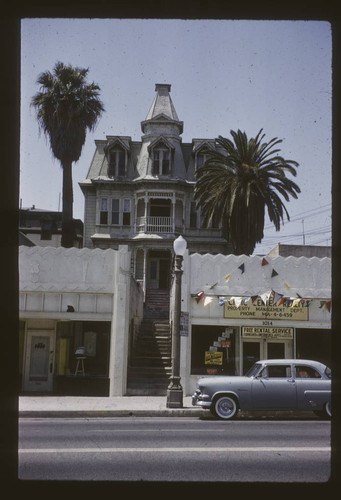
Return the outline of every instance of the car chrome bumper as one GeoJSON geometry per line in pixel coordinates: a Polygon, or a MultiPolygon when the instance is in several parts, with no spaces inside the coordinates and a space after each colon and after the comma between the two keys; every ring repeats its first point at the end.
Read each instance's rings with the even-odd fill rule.
{"type": "Polygon", "coordinates": [[[204,408],[209,409],[211,405],[211,402],[209,401],[203,401],[203,397],[201,393],[198,391],[196,391],[192,396],[192,406],[198,406],[204,408]]]}

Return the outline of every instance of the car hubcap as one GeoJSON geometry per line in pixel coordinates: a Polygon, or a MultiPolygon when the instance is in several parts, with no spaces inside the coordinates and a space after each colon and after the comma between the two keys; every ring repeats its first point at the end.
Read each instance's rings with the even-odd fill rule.
{"type": "Polygon", "coordinates": [[[225,417],[228,417],[234,414],[235,408],[235,406],[232,400],[228,399],[222,399],[218,404],[218,413],[225,417]]]}

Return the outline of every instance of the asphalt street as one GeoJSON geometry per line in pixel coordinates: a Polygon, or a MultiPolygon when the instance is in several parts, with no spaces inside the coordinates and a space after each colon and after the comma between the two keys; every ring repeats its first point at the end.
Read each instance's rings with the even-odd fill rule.
{"type": "Polygon", "coordinates": [[[132,417],[117,418],[74,418],[70,419],[28,418],[19,420],[19,478],[23,480],[138,481],[215,482],[311,482],[322,483],[328,481],[331,470],[330,421],[303,421],[225,421],[188,417],[179,419],[132,417]]]}

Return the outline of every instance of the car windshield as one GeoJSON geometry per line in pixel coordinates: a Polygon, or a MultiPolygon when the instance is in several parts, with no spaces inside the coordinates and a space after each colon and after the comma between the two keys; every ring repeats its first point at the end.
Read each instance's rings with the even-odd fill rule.
{"type": "Polygon", "coordinates": [[[262,365],[258,363],[256,363],[246,372],[245,376],[248,377],[252,377],[256,375],[257,375],[258,372],[262,365]]]}

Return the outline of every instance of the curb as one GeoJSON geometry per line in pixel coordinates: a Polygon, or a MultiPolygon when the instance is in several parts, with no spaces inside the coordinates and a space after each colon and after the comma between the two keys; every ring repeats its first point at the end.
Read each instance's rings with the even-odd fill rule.
{"type": "MultiPolygon", "coordinates": [[[[79,411],[75,410],[65,410],[59,411],[49,410],[43,411],[39,410],[35,411],[29,410],[19,412],[19,418],[102,418],[125,417],[194,417],[203,418],[206,420],[217,420],[208,410],[185,408],[183,409],[145,410],[83,410],[79,411]]],[[[329,420],[318,417],[311,412],[302,412],[298,413],[290,412],[269,412],[268,414],[258,413],[240,412],[234,420],[322,420],[329,420]]]]}
{"type": "Polygon", "coordinates": [[[32,411],[28,410],[19,412],[19,418],[88,418],[99,418],[122,417],[201,417],[205,414],[207,416],[209,412],[201,409],[166,409],[164,410],[83,410],[79,411],[75,410],[52,411],[32,411]]]}

